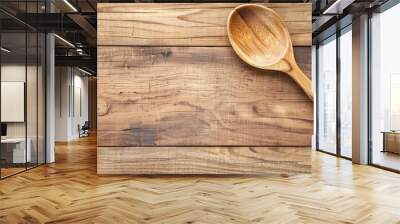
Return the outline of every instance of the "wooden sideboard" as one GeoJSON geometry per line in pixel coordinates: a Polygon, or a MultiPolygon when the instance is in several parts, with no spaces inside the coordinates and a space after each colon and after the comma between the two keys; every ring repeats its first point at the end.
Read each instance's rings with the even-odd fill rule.
{"type": "Polygon", "coordinates": [[[382,132],[383,136],[383,152],[390,152],[398,154],[400,154],[400,133],[398,130],[397,132],[393,131],[389,131],[387,132],[382,132]]]}
{"type": "MultiPolygon", "coordinates": [[[[258,70],[247,65],[240,60],[230,47],[226,32],[226,22],[228,13],[239,4],[226,3],[170,4],[98,3],[98,174],[280,174],[285,175],[310,172],[310,149],[313,124],[313,104],[292,79],[278,72],[258,70]]],[[[296,60],[306,74],[311,75],[311,4],[279,4],[265,4],[276,10],[287,24],[293,41],[296,60]]]]}

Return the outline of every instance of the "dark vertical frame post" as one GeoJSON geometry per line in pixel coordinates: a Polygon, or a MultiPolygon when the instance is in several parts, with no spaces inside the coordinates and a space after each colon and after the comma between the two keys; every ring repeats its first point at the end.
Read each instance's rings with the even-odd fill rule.
{"type": "MultiPolygon", "coordinates": [[[[39,162],[39,31],[36,31],[36,53],[37,51],[36,60],[37,58],[36,65],[36,162],[35,167],[38,166],[39,162]]],[[[36,0],[36,13],[39,13],[39,0],[36,0]]]]}
{"type": "Polygon", "coordinates": [[[72,70],[71,77],[71,84],[72,82],[71,89],[71,94],[70,98],[71,96],[72,110],[72,116],[74,120],[75,116],[75,68],[73,67],[71,67],[71,72],[72,70]]]}
{"type": "Polygon", "coordinates": [[[368,34],[367,38],[368,46],[368,52],[367,56],[368,70],[367,69],[368,75],[367,74],[368,84],[368,91],[367,89],[368,95],[368,116],[368,125],[367,123],[368,131],[368,150],[367,163],[369,164],[373,164],[373,160],[372,135],[372,87],[371,79],[372,81],[372,66],[371,62],[372,50],[372,30],[371,23],[372,15],[372,11],[369,11],[368,14],[368,22],[367,20],[368,26],[368,34]]]}
{"type": "Polygon", "coordinates": [[[341,90],[340,86],[341,82],[341,75],[340,50],[340,39],[341,33],[339,28],[338,26],[336,33],[336,152],[337,156],[341,157],[341,113],[340,115],[341,110],[340,106],[341,100],[341,90]]]}
{"type": "MultiPolygon", "coordinates": [[[[45,63],[44,62],[44,67],[42,70],[44,69],[44,75],[43,79],[45,79],[41,82],[44,82],[44,112],[43,110],[44,116],[44,134],[43,138],[44,142],[44,164],[47,163],[47,117],[47,74],[48,76],[47,67],[47,41],[47,36],[49,35],[46,31],[44,34],[44,53],[45,55],[43,56],[45,63]]],[[[48,13],[48,0],[45,0],[44,5],[45,3],[45,13],[48,13]]]]}
{"type": "MultiPolygon", "coordinates": [[[[24,92],[25,90],[24,97],[24,112],[25,132],[25,169],[26,171],[28,167],[27,165],[28,157],[27,153],[28,143],[27,138],[28,140],[28,135],[27,137],[28,132],[27,123],[28,125],[27,114],[27,91],[28,71],[28,26],[25,22],[25,85],[24,92]]],[[[27,21],[27,13],[28,5],[27,7],[28,1],[29,0],[26,0],[25,3],[25,21],[27,21]]]]}
{"type": "Polygon", "coordinates": [[[315,74],[316,72],[315,79],[316,84],[315,95],[315,101],[314,103],[316,104],[315,109],[316,107],[315,111],[316,125],[315,124],[316,129],[315,134],[316,132],[316,146],[315,146],[318,151],[319,147],[319,44],[317,44],[315,50],[315,61],[316,65],[315,66],[315,74]]]}
{"type": "MultiPolygon", "coordinates": [[[[2,73],[2,53],[0,49],[0,125],[2,124],[1,115],[1,109],[2,111],[1,104],[1,93],[2,73]]],[[[0,144],[0,181],[2,178],[2,165],[3,167],[1,160],[2,162],[2,144],[0,144]]],[[[2,45],[2,23],[0,23],[0,48],[2,45]]]]}

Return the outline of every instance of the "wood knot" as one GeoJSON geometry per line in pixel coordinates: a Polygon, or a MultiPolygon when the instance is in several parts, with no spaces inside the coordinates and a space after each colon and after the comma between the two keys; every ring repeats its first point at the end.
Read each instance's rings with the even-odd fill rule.
{"type": "Polygon", "coordinates": [[[164,58],[167,58],[171,56],[172,55],[172,51],[169,49],[165,49],[167,50],[163,50],[162,49],[161,54],[164,58]]]}

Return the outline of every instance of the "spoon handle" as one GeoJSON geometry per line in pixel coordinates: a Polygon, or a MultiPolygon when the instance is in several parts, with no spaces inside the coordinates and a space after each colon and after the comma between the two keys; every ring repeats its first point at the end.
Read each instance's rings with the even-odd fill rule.
{"type": "Polygon", "coordinates": [[[303,90],[311,100],[313,100],[312,83],[309,77],[304,74],[297,64],[298,63],[293,63],[291,67],[293,68],[291,70],[287,72],[296,82],[303,90]]]}

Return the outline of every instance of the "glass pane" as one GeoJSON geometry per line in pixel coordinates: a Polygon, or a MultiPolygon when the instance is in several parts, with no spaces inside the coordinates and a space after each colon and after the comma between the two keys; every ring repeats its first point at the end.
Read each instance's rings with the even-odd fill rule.
{"type": "Polygon", "coordinates": [[[42,164],[45,163],[45,61],[46,57],[45,46],[45,35],[40,33],[38,37],[39,38],[38,55],[38,78],[37,76],[38,84],[38,164],[42,164]]]}
{"type": "MultiPolygon", "coordinates": [[[[1,56],[1,106],[2,138],[0,146],[0,175],[2,178],[16,173],[45,162],[45,60],[45,35],[31,29],[23,23],[18,20],[11,17],[7,14],[0,12],[1,56]]],[[[7,0],[5,1],[0,1],[0,7],[15,15],[21,16],[25,13],[45,13],[45,0],[25,1],[19,1],[7,0]]]]}
{"type": "Polygon", "coordinates": [[[340,98],[340,107],[341,135],[341,155],[347,157],[352,158],[352,34],[351,30],[341,35],[340,40],[340,98]]]}
{"type": "Polygon", "coordinates": [[[380,14],[374,15],[371,20],[372,36],[372,56],[371,99],[371,119],[372,123],[371,127],[372,139],[372,163],[393,169],[400,170],[400,103],[399,99],[400,93],[400,68],[398,65],[398,52],[400,52],[400,33],[399,29],[393,29],[393,27],[398,27],[398,21],[400,21],[400,5],[397,5],[392,8],[380,14]]]}
{"type": "MultiPolygon", "coordinates": [[[[38,154],[38,137],[37,139],[38,131],[38,87],[38,47],[39,43],[38,34],[35,30],[28,29],[27,32],[27,83],[26,106],[27,120],[27,148],[29,157],[27,164],[28,168],[37,166],[38,154]]],[[[38,1],[28,1],[27,6],[26,13],[38,13],[38,1]]],[[[37,17],[33,17],[31,20],[37,19],[37,17]]],[[[30,21],[34,23],[36,21],[30,21]]]]}
{"type": "Polygon", "coordinates": [[[30,157],[27,164],[28,168],[33,167],[37,165],[37,149],[38,144],[37,142],[38,122],[37,118],[38,114],[37,101],[38,96],[37,79],[38,69],[37,65],[38,61],[38,51],[37,47],[38,43],[38,37],[36,32],[28,32],[27,35],[28,51],[27,60],[27,93],[26,98],[27,109],[26,107],[27,115],[27,144],[28,156],[30,157]]]}
{"type": "Polygon", "coordinates": [[[332,153],[336,153],[336,41],[335,37],[332,37],[332,40],[327,42],[323,44],[318,47],[318,119],[318,149],[332,153]]]}
{"type": "Polygon", "coordinates": [[[1,171],[2,177],[8,176],[25,170],[26,162],[30,157],[26,150],[26,130],[25,107],[26,77],[26,32],[3,32],[1,35],[1,88],[1,122],[2,126],[1,147],[1,171]]]}

